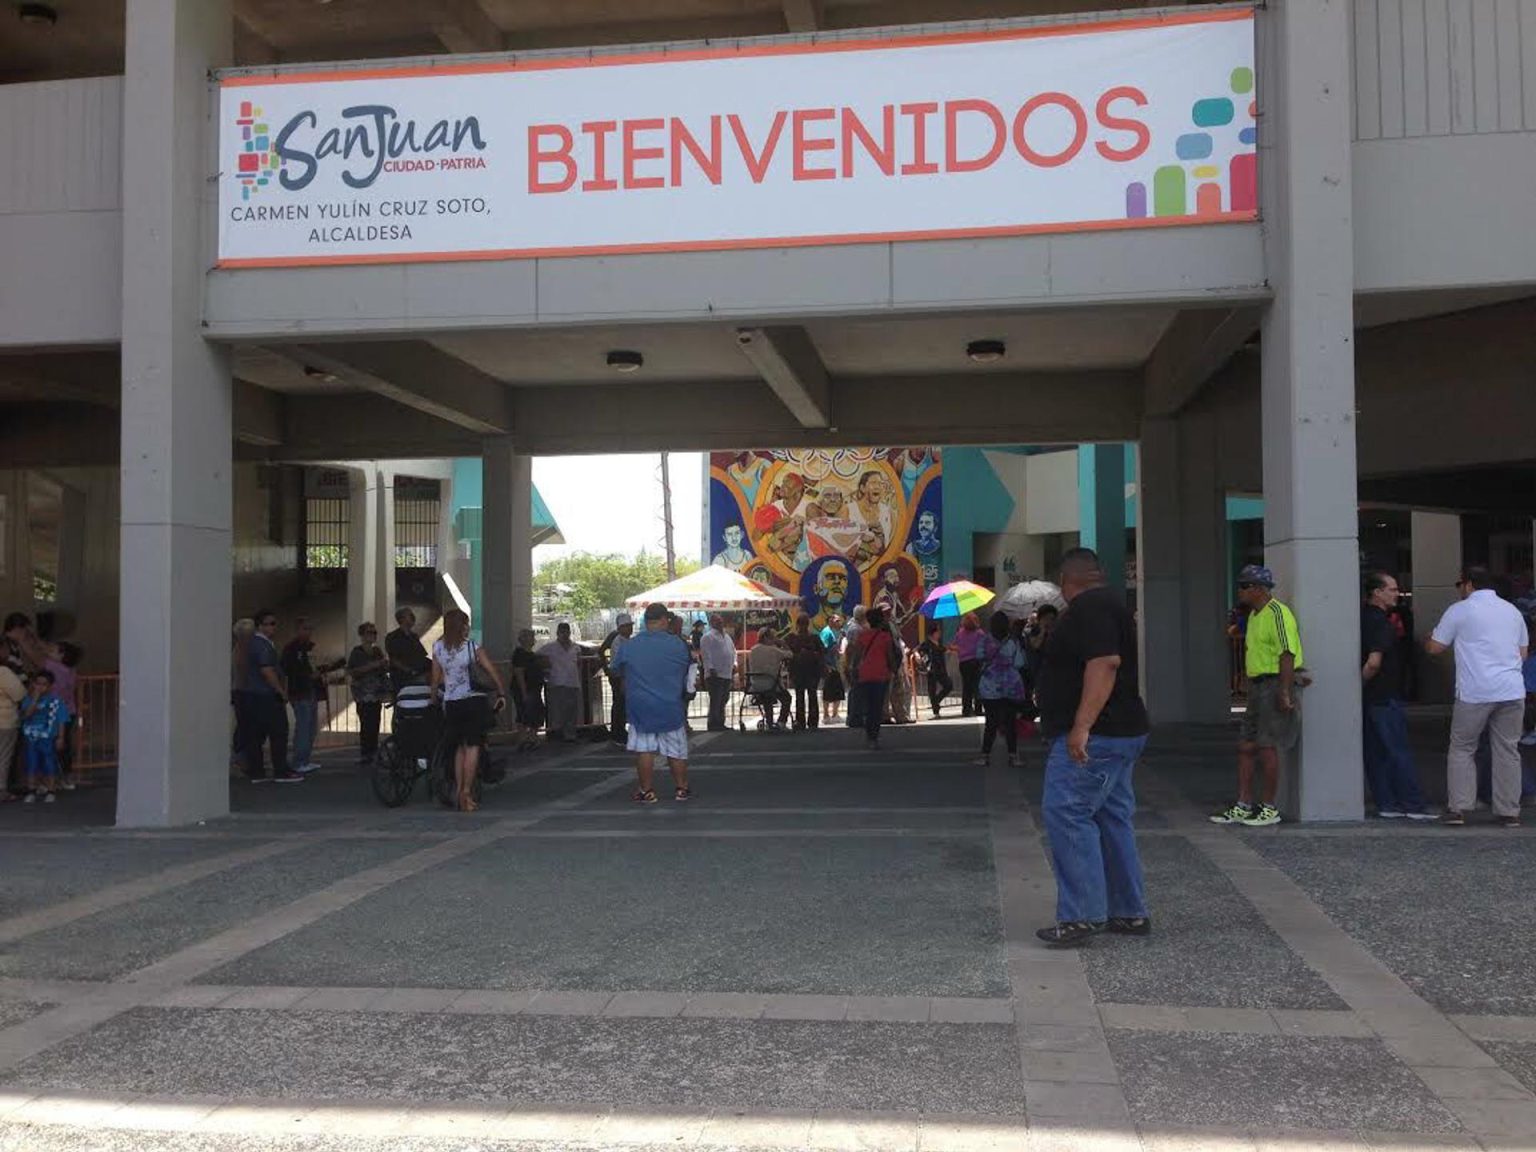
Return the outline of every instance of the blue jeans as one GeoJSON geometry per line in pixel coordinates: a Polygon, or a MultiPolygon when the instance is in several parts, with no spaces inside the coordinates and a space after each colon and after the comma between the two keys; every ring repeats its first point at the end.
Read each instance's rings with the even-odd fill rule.
{"type": "Polygon", "coordinates": [[[295,766],[302,767],[310,763],[316,736],[317,705],[314,699],[308,700],[294,700],[291,705],[294,715],[293,744],[293,755],[292,762],[295,766]]]}
{"type": "Polygon", "coordinates": [[[1366,704],[1363,709],[1364,758],[1367,781],[1378,811],[1422,812],[1425,807],[1410,746],[1405,714],[1400,701],[1393,699],[1381,704],[1366,704]]]}
{"type": "Polygon", "coordinates": [[[1111,917],[1139,918],[1147,916],[1143,877],[1132,824],[1135,803],[1131,774],[1148,738],[1091,736],[1088,743],[1088,762],[1080,765],[1069,757],[1064,736],[1051,741],[1045,770],[1043,813],[1058,890],[1057,918],[1059,922],[1102,922],[1111,917]]]}

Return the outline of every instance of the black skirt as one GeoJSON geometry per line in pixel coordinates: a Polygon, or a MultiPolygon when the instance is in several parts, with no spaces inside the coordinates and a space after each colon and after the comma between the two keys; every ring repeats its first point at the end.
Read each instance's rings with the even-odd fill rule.
{"type": "Polygon", "coordinates": [[[444,736],[450,746],[474,746],[483,742],[489,730],[492,716],[490,699],[483,695],[472,695],[461,699],[446,701],[444,708],[444,736]]]}
{"type": "Polygon", "coordinates": [[[843,701],[845,697],[845,688],[840,674],[837,670],[829,669],[826,673],[822,688],[822,698],[827,702],[834,703],[843,701]]]}

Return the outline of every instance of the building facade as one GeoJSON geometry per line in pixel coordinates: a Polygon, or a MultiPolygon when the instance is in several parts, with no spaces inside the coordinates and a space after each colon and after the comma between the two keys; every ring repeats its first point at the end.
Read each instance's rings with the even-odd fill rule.
{"type": "MultiPolygon", "coordinates": [[[[483,461],[482,586],[486,634],[507,636],[531,600],[531,456],[582,451],[1137,443],[1136,555],[1149,701],[1160,720],[1209,719],[1228,569],[1222,530],[1230,495],[1263,496],[1265,555],[1300,618],[1315,680],[1296,779],[1304,819],[1360,815],[1357,631],[1360,502],[1436,517],[1464,511],[1529,518],[1536,421],[1536,230],[1528,227],[1536,154],[1536,1],[1276,0],[1267,6],[1083,11],[1069,1],[952,0],[933,6],[763,0],[722,12],[681,2],[572,4],[558,26],[500,0],[370,4],[366,20],[302,0],[128,0],[122,24],[69,4],[0,49],[0,470],[14,509],[17,471],[116,467],[115,515],[123,704],[118,819],[128,825],[183,823],[228,811],[223,652],[204,643],[232,618],[242,466],[477,456],[483,461]]],[[[1463,547],[1446,520],[1424,519],[1413,537],[1415,572],[1442,581],[1463,547]]],[[[1105,513],[1127,478],[1112,448],[1095,467],[1105,513]]]]}

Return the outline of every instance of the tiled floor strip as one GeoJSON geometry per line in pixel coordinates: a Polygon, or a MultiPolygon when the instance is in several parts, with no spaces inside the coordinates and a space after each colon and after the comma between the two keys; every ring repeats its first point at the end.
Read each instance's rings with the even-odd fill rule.
{"type": "Polygon", "coordinates": [[[347,877],[244,925],[199,942],[129,974],[116,984],[102,985],[100,991],[52,1009],[25,1022],[0,1031],[0,1069],[8,1069],[55,1044],[84,1033],[137,1004],[163,994],[237,958],[349,906],[387,886],[516,834],[541,820],[548,811],[575,807],[630,784],[631,774],[617,772],[567,796],[347,877]]]}
{"type": "Polygon", "coordinates": [[[0,945],[13,943],[27,936],[59,927],[101,912],[160,894],[221,872],[250,865],[308,846],[313,840],[295,837],[190,862],[117,884],[44,908],[0,921],[0,945]]]}
{"type": "Polygon", "coordinates": [[[1168,813],[1172,824],[1215,864],[1284,942],[1329,984],[1335,992],[1386,1045],[1472,1133],[1482,1137],[1536,1138],[1536,1096],[1507,1073],[1455,1023],[1420,997],[1392,971],[1330,919],[1292,879],[1243,842],[1248,830],[1213,825],[1180,801],[1171,784],[1154,775],[1144,781],[1143,791],[1168,813]]]}
{"type": "Polygon", "coordinates": [[[1012,989],[1027,1109],[1032,1119],[1090,1124],[1099,1132],[1105,1147],[1139,1148],[1100,1017],[1079,956],[1075,951],[1053,951],[1035,940],[1034,930],[1055,920],[1055,886],[1039,835],[1029,817],[1018,775],[995,766],[988,769],[987,784],[1008,973],[1012,989]]]}

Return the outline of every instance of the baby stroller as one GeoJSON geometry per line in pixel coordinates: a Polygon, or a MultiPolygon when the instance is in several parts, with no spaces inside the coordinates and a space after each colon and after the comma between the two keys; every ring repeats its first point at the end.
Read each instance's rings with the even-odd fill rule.
{"type": "MultiPolygon", "coordinates": [[[[423,684],[401,687],[394,702],[390,735],[382,741],[374,762],[372,784],[376,797],[388,807],[398,807],[409,801],[419,776],[428,777],[428,792],[446,806],[453,807],[457,804],[456,784],[453,778],[453,750],[443,744],[443,709],[433,699],[429,688],[423,684]]],[[[482,743],[479,768],[474,785],[474,799],[479,803],[483,786],[499,784],[505,777],[506,765],[492,758],[488,747],[482,743]]]]}
{"type": "Polygon", "coordinates": [[[431,774],[429,790],[441,795],[443,790],[438,778],[443,774],[441,742],[444,715],[426,685],[412,685],[400,688],[393,705],[390,733],[381,743],[374,761],[372,784],[375,795],[387,807],[399,807],[410,799],[419,776],[431,774]]]}
{"type": "Polygon", "coordinates": [[[755,727],[759,731],[775,731],[783,729],[774,722],[775,711],[782,699],[781,672],[757,673],[747,672],[744,691],[738,703],[738,731],[745,732],[747,727],[745,717],[748,707],[755,707],[759,714],[755,727]]]}

